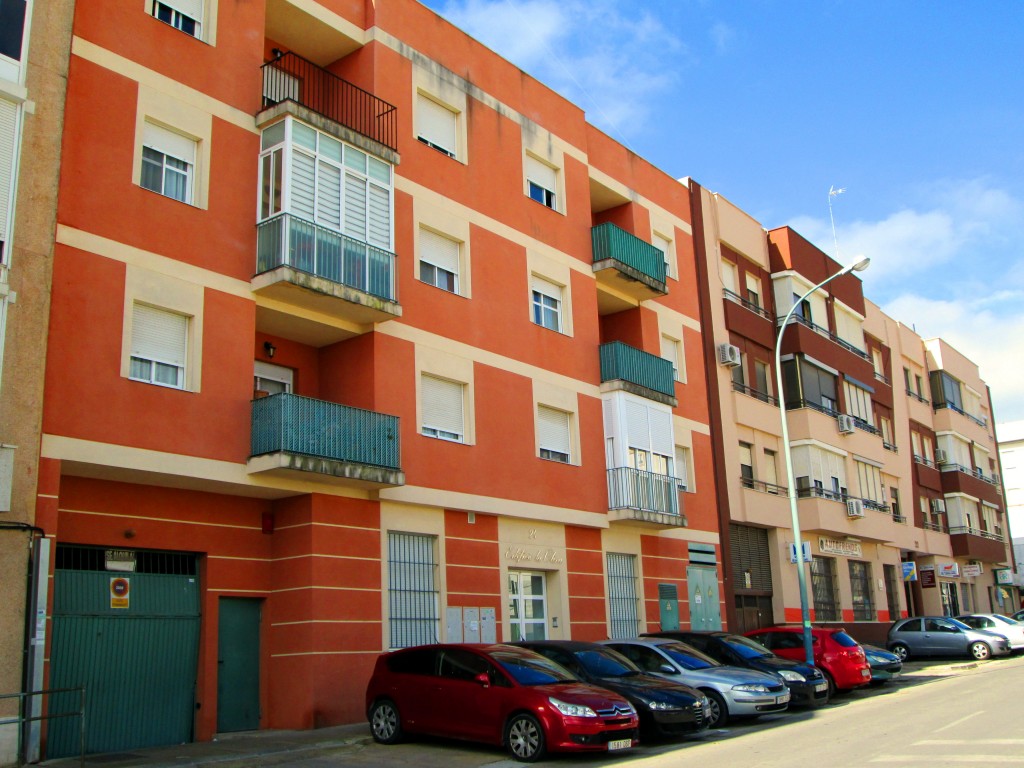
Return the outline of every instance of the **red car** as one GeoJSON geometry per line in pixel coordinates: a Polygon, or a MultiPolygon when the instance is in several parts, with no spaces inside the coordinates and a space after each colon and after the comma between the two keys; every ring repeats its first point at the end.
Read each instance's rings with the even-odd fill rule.
{"type": "Polygon", "coordinates": [[[462,644],[417,646],[380,655],[366,691],[366,709],[374,740],[387,744],[398,742],[406,732],[483,742],[506,747],[514,758],[525,763],[540,760],[547,751],[578,751],[605,752],[629,749],[638,743],[638,715],[625,698],[604,689],[582,683],[557,664],[531,650],[505,645],[462,644]]]}
{"type": "MultiPolygon", "coordinates": [[[[837,690],[848,690],[870,684],[871,677],[870,666],[860,645],[841,628],[812,628],[812,647],[815,666],[822,670],[829,684],[829,696],[837,690]]],[[[780,657],[801,661],[806,660],[802,627],[774,627],[747,632],[747,636],[761,644],[780,657]]]]}

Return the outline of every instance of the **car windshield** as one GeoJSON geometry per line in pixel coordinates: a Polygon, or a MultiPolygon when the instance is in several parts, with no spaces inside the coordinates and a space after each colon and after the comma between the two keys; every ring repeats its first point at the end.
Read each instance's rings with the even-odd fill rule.
{"type": "Polygon", "coordinates": [[[664,652],[672,658],[674,662],[684,669],[695,670],[721,666],[719,663],[692,647],[681,643],[670,643],[657,646],[664,652]]]}
{"type": "Polygon", "coordinates": [[[973,628],[957,619],[949,618],[945,620],[953,625],[962,630],[969,630],[973,628]]]}
{"type": "Polygon", "coordinates": [[[541,655],[519,649],[511,648],[491,651],[490,656],[501,667],[519,684],[527,686],[571,682],[575,682],[576,678],[568,671],[553,661],[541,655]]]}
{"type": "Polygon", "coordinates": [[[1017,626],[1019,623],[1006,616],[999,614],[993,614],[992,618],[998,621],[1005,624],[1017,626]]]}
{"type": "Polygon", "coordinates": [[[574,654],[579,663],[591,674],[598,677],[627,677],[639,674],[640,670],[622,655],[610,648],[603,648],[599,650],[595,649],[580,650],[574,654]]]}
{"type": "Polygon", "coordinates": [[[724,643],[732,650],[743,658],[748,659],[760,658],[774,656],[765,647],[748,638],[738,635],[728,635],[721,638],[722,642],[724,643]]]}

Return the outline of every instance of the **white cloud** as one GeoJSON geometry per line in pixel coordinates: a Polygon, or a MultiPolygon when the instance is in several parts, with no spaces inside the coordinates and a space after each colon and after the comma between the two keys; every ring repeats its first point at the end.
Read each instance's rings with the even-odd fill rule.
{"type": "Polygon", "coordinates": [[[656,97],[674,85],[680,59],[687,55],[686,47],[653,14],[619,0],[448,0],[440,11],[446,18],[585,110],[589,121],[621,139],[620,134],[636,133],[653,108],[656,97]]]}
{"type": "Polygon", "coordinates": [[[711,27],[710,34],[714,46],[717,53],[722,54],[726,53],[730,50],[732,43],[736,36],[735,30],[728,25],[722,22],[718,22],[711,27]]]}

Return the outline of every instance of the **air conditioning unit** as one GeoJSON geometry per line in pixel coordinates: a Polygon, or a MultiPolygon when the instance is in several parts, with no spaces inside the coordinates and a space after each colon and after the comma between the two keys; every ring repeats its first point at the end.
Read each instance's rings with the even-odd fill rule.
{"type": "Polygon", "coordinates": [[[931,504],[933,512],[940,513],[946,512],[946,507],[944,499],[932,499],[931,504]]]}
{"type": "Polygon", "coordinates": [[[936,464],[945,464],[949,462],[948,456],[946,451],[942,449],[935,449],[935,460],[936,464]]]}
{"type": "Polygon", "coordinates": [[[718,345],[718,359],[720,364],[729,367],[735,367],[741,365],[742,359],[740,350],[737,346],[726,343],[718,345]]]}
{"type": "Polygon", "coordinates": [[[851,434],[855,432],[855,421],[853,416],[846,414],[839,414],[837,418],[839,431],[843,434],[851,434]]]}
{"type": "Polygon", "coordinates": [[[999,473],[994,473],[991,477],[992,482],[997,485],[1001,482],[999,473]]]}
{"type": "Polygon", "coordinates": [[[859,499],[847,499],[847,513],[849,518],[860,518],[865,517],[863,501],[859,499]]]}

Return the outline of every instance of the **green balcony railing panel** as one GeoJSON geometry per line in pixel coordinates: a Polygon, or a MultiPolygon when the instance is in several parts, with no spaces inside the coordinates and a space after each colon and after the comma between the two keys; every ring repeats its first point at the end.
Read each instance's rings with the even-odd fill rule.
{"type": "Polygon", "coordinates": [[[282,452],[400,470],[400,438],[398,417],[286,393],[280,393],[252,401],[251,456],[282,452]]]}
{"type": "Polygon", "coordinates": [[[661,250],[611,223],[604,223],[592,228],[593,262],[597,262],[609,259],[617,261],[647,276],[660,283],[666,283],[666,268],[665,257],[661,250]]]}
{"type": "Polygon", "coordinates": [[[283,265],[329,280],[390,301],[397,301],[395,278],[395,254],[289,214],[280,214],[258,224],[257,259],[257,273],[267,272],[283,265]]]}
{"type": "Polygon", "coordinates": [[[618,380],[626,381],[672,397],[675,395],[674,378],[674,369],[671,361],[643,351],[622,342],[612,342],[600,345],[600,365],[602,382],[618,380]]]}

